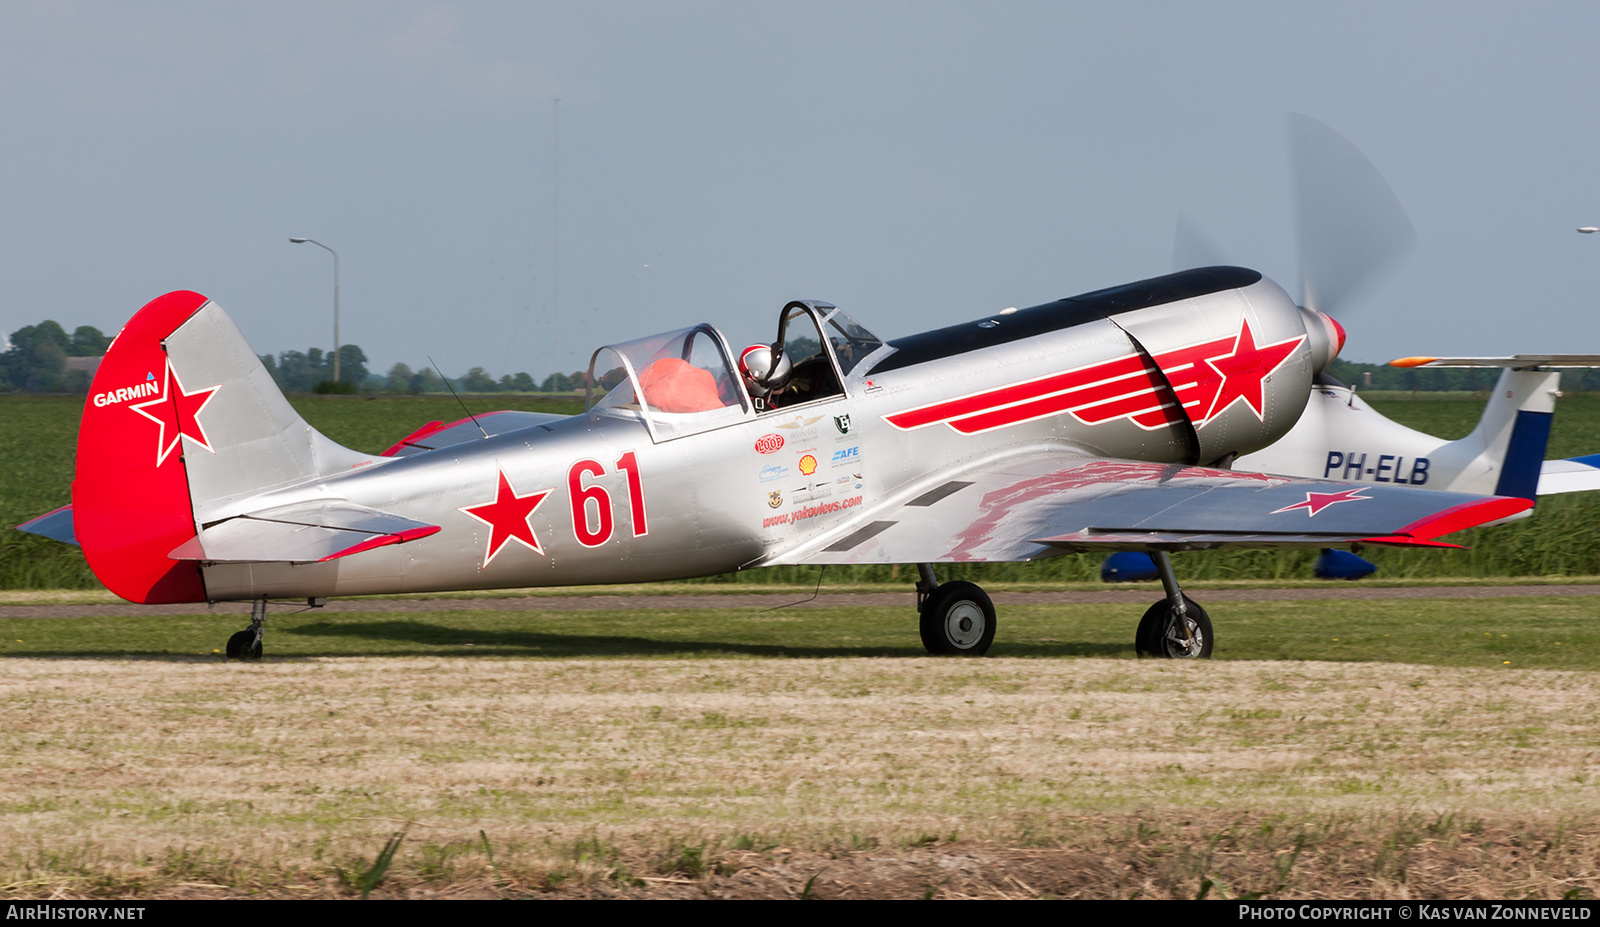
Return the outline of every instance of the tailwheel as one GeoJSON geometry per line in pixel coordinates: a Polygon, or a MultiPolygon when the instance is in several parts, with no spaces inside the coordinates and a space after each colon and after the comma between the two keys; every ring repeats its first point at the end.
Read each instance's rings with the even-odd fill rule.
{"type": "Polygon", "coordinates": [[[256,599],[252,604],[252,613],[249,627],[231,636],[226,645],[225,653],[227,658],[249,661],[257,661],[261,659],[263,651],[264,624],[266,616],[266,599],[256,599]]]}
{"type": "Polygon", "coordinates": [[[250,628],[236,633],[230,637],[227,643],[225,652],[228,659],[256,660],[260,659],[262,650],[255,631],[250,628]]]}
{"type": "Polygon", "coordinates": [[[920,606],[920,625],[921,637],[927,651],[934,655],[983,656],[992,644],[996,630],[995,611],[991,600],[981,588],[971,582],[957,581],[939,585],[928,594],[920,606]]]}
{"type": "Polygon", "coordinates": [[[1169,599],[1162,598],[1149,608],[1140,621],[1136,634],[1135,646],[1139,656],[1174,659],[1202,659],[1211,657],[1214,643],[1212,625],[1208,615],[1197,603],[1183,595],[1184,614],[1179,616],[1169,599]]]}

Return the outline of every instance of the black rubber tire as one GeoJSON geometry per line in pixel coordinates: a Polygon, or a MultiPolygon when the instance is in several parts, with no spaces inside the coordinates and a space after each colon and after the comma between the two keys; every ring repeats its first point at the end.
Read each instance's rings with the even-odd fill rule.
{"type": "Polygon", "coordinates": [[[227,659],[232,660],[245,660],[245,648],[256,642],[256,631],[241,631],[227,639],[227,659]]]}
{"type": "Polygon", "coordinates": [[[1171,619],[1171,607],[1165,597],[1152,605],[1143,616],[1136,632],[1135,646],[1138,656],[1168,659],[1209,659],[1213,653],[1214,639],[1211,620],[1203,608],[1185,595],[1184,600],[1189,619],[1194,623],[1193,633],[1199,637],[1200,645],[1198,649],[1185,649],[1179,641],[1171,639],[1167,633],[1171,619]]]}
{"type": "Polygon", "coordinates": [[[230,637],[227,643],[225,652],[228,659],[237,659],[250,661],[259,660],[262,654],[261,646],[256,642],[255,631],[247,629],[236,633],[230,637]]]}
{"type": "Polygon", "coordinates": [[[981,588],[970,582],[957,581],[940,585],[921,610],[920,621],[921,639],[930,655],[968,656],[983,656],[991,646],[996,632],[996,616],[992,601],[981,588]]]}

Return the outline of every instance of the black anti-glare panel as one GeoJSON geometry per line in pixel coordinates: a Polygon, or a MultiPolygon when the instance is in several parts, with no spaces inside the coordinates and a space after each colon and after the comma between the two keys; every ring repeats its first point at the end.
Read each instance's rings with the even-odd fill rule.
{"type": "Polygon", "coordinates": [[[1006,343],[1110,317],[1117,314],[1252,285],[1263,277],[1260,273],[1245,268],[1218,266],[1191,270],[1067,298],[1021,310],[1008,315],[998,315],[888,341],[897,351],[875,365],[869,373],[881,373],[1006,343]]]}

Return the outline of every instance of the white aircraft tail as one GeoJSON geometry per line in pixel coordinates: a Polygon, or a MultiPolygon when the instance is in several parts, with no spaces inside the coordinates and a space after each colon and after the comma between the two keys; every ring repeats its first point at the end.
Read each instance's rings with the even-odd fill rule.
{"type": "Polygon", "coordinates": [[[1560,372],[1506,368],[1501,373],[1492,395],[1474,430],[1462,439],[1442,445],[1432,453],[1443,471],[1458,470],[1445,488],[1457,491],[1535,499],[1551,426],[1560,372]]]}
{"type": "Polygon", "coordinates": [[[1322,385],[1315,387],[1305,412],[1296,427],[1274,446],[1239,459],[1236,469],[1372,483],[1392,483],[1443,490],[1534,499],[1538,493],[1559,379],[1557,370],[1528,369],[1539,361],[1521,358],[1473,359],[1481,367],[1496,359],[1503,370],[1489,401],[1472,433],[1453,442],[1399,424],[1375,411],[1350,388],[1322,385]]]}

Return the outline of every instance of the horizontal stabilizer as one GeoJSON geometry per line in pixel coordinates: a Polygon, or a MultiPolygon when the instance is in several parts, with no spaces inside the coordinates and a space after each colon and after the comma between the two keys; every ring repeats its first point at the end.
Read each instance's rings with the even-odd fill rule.
{"type": "Polygon", "coordinates": [[[1600,490],[1600,453],[1581,457],[1543,461],[1537,489],[1539,495],[1547,495],[1600,490]]]}
{"type": "Polygon", "coordinates": [[[404,457],[447,446],[463,444],[514,431],[554,422],[569,417],[556,414],[509,410],[486,413],[447,424],[440,422],[433,422],[418,429],[384,452],[381,457],[404,457]]]}
{"type": "Polygon", "coordinates": [[[203,527],[198,536],[170,553],[171,559],[216,562],[323,562],[386,546],[416,540],[439,532],[439,527],[348,502],[319,500],[282,506],[237,516],[203,527]]]}
{"type": "Polygon", "coordinates": [[[1502,367],[1520,369],[1554,367],[1590,368],[1600,366],[1600,355],[1556,354],[1526,354],[1497,357],[1407,357],[1390,361],[1388,365],[1399,368],[1432,367],[1502,367]]]}
{"type": "Polygon", "coordinates": [[[76,545],[79,543],[76,537],[73,516],[73,506],[69,504],[44,515],[37,517],[17,526],[17,530],[42,536],[54,540],[76,545]]]}

